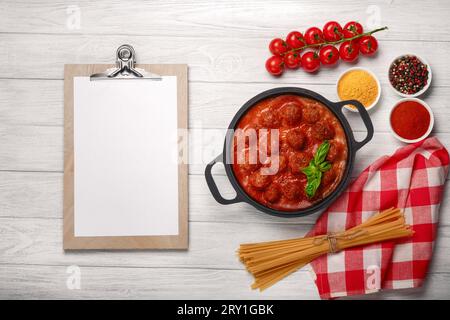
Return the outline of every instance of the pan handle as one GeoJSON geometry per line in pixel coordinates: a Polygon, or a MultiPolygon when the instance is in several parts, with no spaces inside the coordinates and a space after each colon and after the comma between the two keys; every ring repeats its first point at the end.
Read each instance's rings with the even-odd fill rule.
{"type": "Polygon", "coordinates": [[[205,169],[205,175],[206,181],[211,193],[216,201],[221,204],[225,205],[237,203],[242,202],[237,193],[235,198],[233,199],[227,199],[223,198],[219,191],[215,182],[212,175],[212,167],[218,162],[222,162],[223,164],[223,155],[221,154],[218,156],[207,165],[205,169]]]}
{"type": "Polygon", "coordinates": [[[366,144],[372,139],[374,134],[374,130],[372,122],[370,117],[366,109],[359,101],[355,100],[347,100],[335,103],[336,108],[337,106],[337,111],[343,115],[342,108],[346,105],[352,105],[356,107],[358,111],[359,115],[360,115],[367,130],[367,134],[365,138],[361,141],[356,141],[352,132],[351,136],[352,142],[355,147],[355,150],[359,150],[361,148],[366,144]]]}

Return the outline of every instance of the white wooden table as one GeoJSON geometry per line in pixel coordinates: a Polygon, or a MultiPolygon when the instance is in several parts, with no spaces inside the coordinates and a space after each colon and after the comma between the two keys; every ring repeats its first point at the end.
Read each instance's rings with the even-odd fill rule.
{"type": "MultiPolygon", "coordinates": [[[[386,70],[391,59],[401,53],[414,52],[427,58],[433,69],[433,87],[425,98],[435,111],[436,123],[434,132],[448,148],[450,135],[450,64],[448,56],[450,49],[450,1],[378,1],[375,7],[361,1],[258,1],[254,0],[218,1],[203,0],[189,1],[74,1],[52,0],[31,1],[1,0],[0,5],[0,239],[0,298],[235,298],[318,299],[318,294],[307,270],[299,271],[263,293],[250,290],[251,277],[237,260],[234,252],[240,243],[301,236],[310,229],[318,215],[290,220],[272,217],[259,213],[248,205],[221,206],[215,202],[207,189],[203,175],[204,163],[220,153],[224,131],[235,112],[246,100],[265,89],[282,86],[299,86],[314,90],[335,101],[335,82],[340,72],[350,66],[342,63],[336,70],[323,70],[315,76],[301,71],[287,72],[279,79],[271,78],[263,68],[268,55],[267,45],[272,37],[285,35],[294,28],[302,31],[313,25],[322,26],[327,20],[348,21],[357,19],[366,26],[375,23],[389,26],[390,31],[377,34],[381,49],[375,59],[362,58],[358,64],[374,71],[382,82],[382,99],[372,115],[376,130],[374,140],[358,153],[354,176],[379,156],[391,153],[400,145],[389,132],[387,119],[390,108],[398,98],[387,86],[386,70]],[[145,63],[189,63],[190,127],[195,133],[190,143],[194,163],[190,167],[190,247],[188,251],[63,252],[62,246],[63,106],[63,64],[68,63],[112,63],[116,47],[124,43],[132,44],[137,51],[139,61],[145,63]],[[81,288],[70,290],[66,283],[73,265],[81,270],[81,288]]],[[[372,295],[366,298],[450,298],[450,198],[446,189],[433,264],[425,288],[372,295]]],[[[233,196],[223,170],[216,170],[216,179],[224,192],[233,196]]],[[[364,135],[364,127],[356,114],[348,114],[356,134],[364,135]]]]}

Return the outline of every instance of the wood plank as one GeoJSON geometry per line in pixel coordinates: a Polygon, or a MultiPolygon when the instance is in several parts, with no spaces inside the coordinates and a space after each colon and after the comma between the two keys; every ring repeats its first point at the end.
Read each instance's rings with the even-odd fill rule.
{"type": "Polygon", "coordinates": [[[62,246],[62,219],[56,219],[0,218],[0,230],[3,240],[0,244],[0,263],[64,265],[74,264],[96,266],[120,266],[137,267],[141,266],[164,267],[208,268],[243,269],[235,253],[240,243],[302,236],[311,228],[307,225],[267,224],[245,224],[241,223],[201,222],[190,223],[190,243],[188,251],[152,250],[103,251],[99,250],[91,251],[72,251],[64,253],[62,246]]]}
{"type": "MultiPolygon", "coordinates": [[[[15,80],[0,80],[0,122],[5,125],[63,126],[63,80],[15,80]]],[[[293,86],[299,86],[298,84],[270,83],[216,83],[190,82],[190,95],[189,118],[190,128],[227,128],[231,120],[240,107],[249,99],[260,92],[276,87],[293,86]]],[[[436,120],[434,132],[450,132],[450,127],[446,125],[446,119],[450,119],[450,110],[445,103],[450,100],[450,91],[448,87],[432,87],[432,94],[427,95],[426,101],[432,107],[436,120]]],[[[389,87],[384,86],[380,103],[370,114],[378,132],[390,132],[388,120],[390,109],[399,98],[389,87]]],[[[337,101],[336,89],[334,85],[320,85],[309,84],[300,86],[317,92],[332,101],[337,101]]],[[[364,131],[365,127],[357,114],[345,111],[352,128],[357,131],[364,131]]]]}
{"type": "Polygon", "coordinates": [[[62,219],[63,215],[63,173],[33,172],[28,173],[16,172],[0,172],[0,216],[13,217],[57,218],[62,219]]]}
{"type": "Polygon", "coordinates": [[[2,125],[0,128],[0,170],[27,170],[26,168],[32,171],[58,171],[62,172],[63,168],[63,127],[45,126],[12,126],[2,125]],[[16,161],[16,165],[9,165],[16,161]],[[30,168],[35,167],[35,169],[30,168]]]}
{"type": "MultiPolygon", "coordinates": [[[[249,274],[243,270],[170,269],[126,268],[115,267],[95,268],[81,266],[80,271],[81,276],[80,289],[70,290],[67,286],[68,277],[72,274],[66,272],[68,266],[51,266],[1,265],[0,270],[0,299],[102,299],[106,298],[113,299],[277,299],[285,300],[290,299],[318,299],[317,290],[310,276],[305,272],[297,272],[262,293],[249,288],[253,280],[249,274]]],[[[433,273],[428,275],[427,282],[423,288],[390,291],[359,297],[351,297],[346,299],[446,299],[450,298],[448,286],[450,275],[446,274],[433,273]]]]}
{"type": "MultiPolygon", "coordinates": [[[[316,213],[305,217],[284,219],[270,216],[260,212],[250,205],[245,203],[240,203],[232,205],[224,206],[217,203],[212,196],[206,184],[205,180],[202,176],[190,175],[190,188],[191,192],[190,201],[190,213],[191,221],[218,221],[248,223],[270,223],[301,224],[314,224],[321,212],[316,213]]],[[[446,184],[440,211],[440,221],[441,225],[450,226],[450,216],[446,213],[450,211],[450,183],[446,184]]],[[[221,192],[225,198],[233,198],[235,194],[227,177],[223,176],[217,176],[216,181],[221,192]]],[[[20,202],[20,196],[18,196],[16,201],[11,203],[20,202]]],[[[19,210],[13,210],[18,213],[19,210]]]]}
{"type": "MultiPolygon", "coordinates": [[[[0,217],[35,218],[51,218],[62,219],[63,184],[62,179],[62,173],[34,172],[0,172],[0,217]]],[[[190,191],[189,198],[190,221],[230,222],[263,223],[296,223],[310,225],[316,220],[317,214],[301,218],[287,219],[282,219],[259,213],[249,205],[241,204],[225,207],[221,206],[212,198],[203,176],[192,174],[189,178],[189,187],[190,191]]],[[[217,181],[226,197],[231,197],[233,192],[225,176],[218,176],[217,181]]]]}
{"type": "Polygon", "coordinates": [[[0,122],[3,125],[22,125],[63,126],[64,112],[63,99],[63,80],[21,80],[0,80],[0,114],[0,122]]]}
{"type": "Polygon", "coordinates": [[[25,1],[3,0],[0,5],[3,18],[0,22],[0,32],[46,33],[113,34],[185,37],[193,36],[200,37],[236,38],[261,37],[267,39],[272,37],[286,35],[291,29],[298,29],[303,32],[307,28],[314,25],[321,27],[326,21],[338,18],[341,23],[359,18],[366,28],[378,10],[381,19],[380,23],[392,27],[384,38],[392,40],[450,41],[450,26],[446,22],[450,4],[445,1],[425,1],[420,4],[420,21],[433,21],[433,23],[410,23],[417,19],[417,10],[406,10],[412,6],[407,0],[397,1],[380,1],[374,6],[362,1],[353,0],[340,1],[337,7],[335,1],[328,0],[317,3],[309,1],[283,1],[282,5],[277,1],[273,0],[261,2],[256,0],[217,2],[201,0],[186,2],[161,0],[148,2],[134,0],[124,3],[101,0],[94,3],[87,0],[79,0],[75,3],[68,3],[62,0],[50,1],[40,1],[34,5],[25,1]],[[67,24],[70,13],[70,4],[80,9],[80,29],[69,28],[67,24]],[[131,11],[133,24],[123,17],[124,10],[131,11]]]}
{"type": "Polygon", "coordinates": [[[279,284],[262,293],[249,289],[252,282],[251,275],[243,270],[170,269],[166,268],[149,269],[145,268],[131,268],[109,267],[96,268],[81,266],[81,288],[77,290],[68,290],[66,283],[70,274],[66,273],[68,265],[64,266],[37,266],[15,265],[0,265],[0,299],[100,299],[104,298],[115,299],[318,299],[318,294],[312,279],[306,272],[299,272],[289,277],[279,284]]]}
{"type": "MultiPolygon", "coordinates": [[[[129,43],[134,46],[138,55],[138,62],[147,63],[180,63],[189,65],[189,81],[252,82],[272,82],[276,80],[265,71],[264,64],[269,55],[267,48],[268,39],[247,39],[214,37],[210,39],[181,37],[174,41],[168,41],[166,37],[146,36],[96,35],[0,34],[0,55],[4,58],[4,62],[0,67],[1,78],[12,78],[63,79],[63,64],[68,63],[113,63],[116,48],[123,43],[129,43]]],[[[439,86],[450,85],[450,67],[445,56],[450,50],[450,42],[432,42],[384,41],[380,36],[380,49],[375,58],[360,58],[358,66],[370,68],[380,79],[382,83],[387,84],[387,69],[391,61],[398,55],[413,51],[427,59],[433,68],[433,84],[439,86]]],[[[340,73],[352,65],[341,63],[337,68],[320,70],[319,75],[298,71],[286,72],[276,83],[314,84],[321,83],[334,84],[340,73]]]]}
{"type": "MultiPolygon", "coordinates": [[[[235,252],[241,243],[255,242],[293,238],[302,236],[308,232],[311,227],[307,225],[291,224],[245,223],[237,220],[232,223],[228,222],[190,222],[190,245],[188,251],[132,251],[84,251],[64,252],[62,248],[62,219],[4,218],[0,218],[0,232],[2,239],[0,246],[0,264],[65,265],[72,265],[105,267],[110,266],[166,268],[205,268],[243,270],[244,266],[239,261],[235,252]]],[[[450,248],[450,226],[441,226],[438,230],[437,244],[432,267],[432,272],[450,272],[450,256],[445,254],[450,248]]]]}
{"type": "MultiPolygon", "coordinates": [[[[63,171],[63,128],[58,126],[39,126],[5,125],[0,127],[0,170],[39,171],[63,171]]],[[[223,151],[223,139],[226,132],[222,129],[208,129],[204,130],[191,130],[189,150],[190,159],[189,174],[203,174],[205,165],[223,151]]],[[[386,154],[390,154],[403,144],[395,139],[390,133],[376,132],[371,142],[358,152],[353,174],[357,174],[379,157],[386,154]]],[[[444,143],[450,140],[450,133],[437,133],[436,136],[444,143]]],[[[360,139],[364,136],[365,132],[356,132],[355,136],[360,139]]]]}
{"type": "MultiPolygon", "coordinates": [[[[207,163],[223,152],[223,145],[225,130],[210,129],[202,130],[195,129],[190,131],[191,136],[189,153],[190,155],[190,166],[189,170],[190,174],[203,174],[205,165],[207,163]]],[[[372,140],[357,152],[355,165],[352,172],[352,176],[355,177],[369,165],[382,156],[392,154],[398,148],[405,145],[399,141],[390,133],[376,131],[372,140]]],[[[433,135],[438,137],[442,143],[448,147],[447,144],[450,138],[450,134],[446,133],[437,133],[433,135]]],[[[214,170],[215,174],[223,175],[225,172],[221,164],[215,166],[214,170]]],[[[365,136],[366,132],[354,132],[356,139],[361,140],[365,136]]]]}
{"type": "MultiPolygon", "coordinates": [[[[305,84],[265,83],[244,83],[240,84],[232,83],[199,83],[193,82],[191,86],[190,123],[190,128],[228,128],[229,123],[235,114],[246,101],[259,93],[273,88],[290,86],[301,87],[314,91],[322,95],[330,101],[339,101],[336,91],[336,85],[316,84],[305,84]]],[[[446,103],[450,100],[450,91],[448,87],[440,87],[434,86],[427,95],[422,98],[432,107],[436,122],[434,132],[449,132],[450,128],[446,124],[450,116],[450,108],[446,107],[446,103]]],[[[389,120],[389,115],[392,107],[400,98],[389,86],[385,85],[382,88],[382,95],[378,105],[369,112],[377,132],[390,132],[389,120]]],[[[360,118],[358,113],[343,110],[352,128],[356,131],[365,131],[366,129],[360,118]]]]}
{"type": "MultiPolygon", "coordinates": [[[[62,219],[62,173],[28,172],[0,172],[0,217],[19,218],[49,218],[62,219]]],[[[190,222],[197,222],[264,223],[278,224],[282,223],[289,224],[300,224],[313,225],[320,213],[314,214],[306,217],[285,219],[271,216],[261,213],[248,204],[239,204],[224,206],[217,203],[211,195],[203,176],[192,174],[189,178],[189,185],[190,191],[189,198],[190,222]]],[[[450,226],[450,215],[444,213],[450,209],[450,201],[446,201],[450,196],[447,186],[441,209],[441,225],[450,226]]],[[[217,176],[216,181],[225,197],[232,198],[235,193],[225,176],[217,176]]]]}

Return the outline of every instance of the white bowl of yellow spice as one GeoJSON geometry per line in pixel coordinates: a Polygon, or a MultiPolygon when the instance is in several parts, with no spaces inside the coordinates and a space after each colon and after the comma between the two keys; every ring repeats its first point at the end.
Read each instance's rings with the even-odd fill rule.
{"type": "MultiPolygon", "coordinates": [[[[381,95],[381,88],[379,80],[372,72],[367,69],[359,67],[354,67],[347,70],[341,74],[337,82],[337,92],[338,96],[341,101],[348,100],[357,100],[362,103],[367,111],[375,107],[379,100],[381,95]]],[[[346,105],[345,108],[356,113],[357,109],[351,105],[346,105]]]]}

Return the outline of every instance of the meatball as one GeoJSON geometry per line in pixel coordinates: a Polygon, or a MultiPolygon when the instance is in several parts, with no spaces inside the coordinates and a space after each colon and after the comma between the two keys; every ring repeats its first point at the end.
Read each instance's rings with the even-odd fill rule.
{"type": "Polygon", "coordinates": [[[266,172],[270,175],[274,175],[281,172],[285,170],[287,166],[287,160],[285,156],[283,155],[271,155],[269,162],[264,166],[266,167],[268,171],[266,172]]]}
{"type": "Polygon", "coordinates": [[[235,130],[234,135],[234,140],[233,142],[236,147],[236,148],[241,149],[249,147],[250,148],[257,148],[258,140],[258,132],[255,128],[249,127],[248,128],[235,130]]]}
{"type": "Polygon", "coordinates": [[[279,155],[278,158],[278,166],[279,170],[278,171],[280,172],[287,168],[287,161],[288,163],[286,156],[282,155],[279,155]]]}
{"type": "Polygon", "coordinates": [[[271,203],[275,203],[276,202],[280,199],[281,195],[281,190],[279,186],[275,184],[271,184],[265,191],[263,195],[265,200],[266,200],[271,203]]]}
{"type": "Polygon", "coordinates": [[[252,172],[256,170],[260,167],[260,163],[257,160],[257,152],[255,152],[255,154],[250,157],[250,153],[249,149],[244,149],[242,150],[241,150],[239,155],[236,156],[236,162],[240,169],[244,171],[245,172],[252,172]]]}
{"type": "Polygon", "coordinates": [[[289,166],[291,170],[292,173],[299,174],[301,173],[301,169],[307,167],[309,164],[311,159],[307,154],[303,153],[295,153],[290,156],[289,161],[289,166]]]}
{"type": "Polygon", "coordinates": [[[331,185],[335,180],[337,176],[336,173],[336,171],[334,167],[331,168],[331,169],[323,173],[321,182],[321,186],[323,187],[327,187],[331,185]]]}
{"type": "Polygon", "coordinates": [[[333,127],[327,122],[325,121],[315,123],[312,128],[312,133],[315,138],[322,141],[324,140],[328,140],[332,139],[335,135],[335,131],[333,127]]]}
{"type": "Polygon", "coordinates": [[[254,188],[259,189],[261,190],[266,188],[271,182],[271,176],[266,174],[262,174],[259,170],[252,173],[249,178],[250,183],[254,188]]]}
{"type": "Polygon", "coordinates": [[[284,121],[287,125],[293,125],[297,124],[301,121],[302,117],[302,109],[300,104],[295,102],[289,102],[285,104],[284,104],[282,108],[282,117],[284,121]]]}
{"type": "Polygon", "coordinates": [[[278,117],[275,111],[270,108],[263,110],[259,115],[258,124],[263,128],[275,128],[279,126],[280,122],[278,117]]]}
{"type": "Polygon", "coordinates": [[[320,118],[321,114],[320,109],[317,105],[311,104],[308,105],[308,106],[303,109],[303,119],[308,123],[313,124],[320,120],[320,118]]]}
{"type": "Polygon", "coordinates": [[[338,143],[335,141],[330,141],[330,146],[326,159],[327,160],[331,162],[332,162],[338,159],[340,155],[341,151],[342,145],[338,143]]]}
{"type": "Polygon", "coordinates": [[[301,198],[304,193],[304,191],[301,183],[297,181],[293,180],[294,181],[289,181],[283,186],[282,190],[283,194],[287,199],[292,201],[301,198]]]}
{"type": "Polygon", "coordinates": [[[286,135],[287,142],[293,149],[300,150],[302,149],[306,141],[305,136],[300,129],[296,128],[289,131],[286,135]]]}
{"type": "MultiPolygon", "coordinates": [[[[279,134],[272,134],[272,131],[277,131],[275,130],[268,130],[264,129],[262,130],[258,130],[258,140],[260,156],[263,158],[266,158],[266,156],[270,156],[272,153],[279,153],[279,147],[280,143],[279,140],[279,134]]],[[[264,160],[261,161],[264,162],[264,160]]]]}

